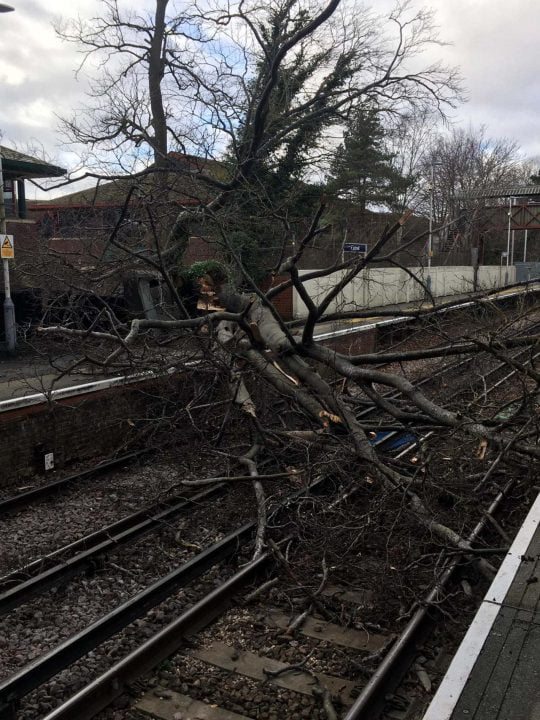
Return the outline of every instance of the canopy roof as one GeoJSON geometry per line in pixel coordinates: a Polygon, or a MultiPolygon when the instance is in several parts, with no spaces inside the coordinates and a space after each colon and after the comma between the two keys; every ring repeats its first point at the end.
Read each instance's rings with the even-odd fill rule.
{"type": "Polygon", "coordinates": [[[2,159],[3,171],[19,178],[34,178],[57,177],[65,174],[66,170],[41,160],[4,146],[0,146],[0,155],[2,159]]]}
{"type": "Polygon", "coordinates": [[[540,185],[520,185],[504,186],[485,188],[467,193],[459,196],[459,199],[488,199],[501,198],[524,197],[538,196],[540,201],[540,185]]]}

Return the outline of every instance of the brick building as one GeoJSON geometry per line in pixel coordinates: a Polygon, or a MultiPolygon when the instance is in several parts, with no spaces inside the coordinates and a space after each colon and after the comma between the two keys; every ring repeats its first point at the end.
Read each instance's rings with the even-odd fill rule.
{"type": "MultiPolygon", "coordinates": [[[[144,263],[131,260],[128,254],[109,242],[110,234],[133,251],[143,254],[151,249],[145,246],[155,229],[159,236],[159,227],[171,227],[179,211],[192,208],[195,212],[202,202],[206,202],[218,191],[204,181],[204,177],[227,180],[227,169],[223,163],[178,153],[170,153],[170,170],[157,174],[150,168],[147,174],[132,178],[102,182],[95,187],[73,192],[49,201],[31,204],[31,216],[37,220],[42,255],[24,268],[27,285],[40,288],[40,278],[47,278],[46,287],[41,293],[45,305],[51,301],[45,295],[65,293],[66,283],[71,286],[72,299],[63,297],[62,303],[77,304],[76,292],[99,295],[114,304],[127,298],[129,306],[150,316],[151,309],[163,302],[163,286],[156,272],[144,268],[144,263]]],[[[328,215],[334,230],[320,236],[306,250],[299,264],[301,270],[329,267],[338,259],[352,257],[343,252],[344,240],[372,245],[380,236],[386,226],[393,223],[398,217],[389,213],[362,211],[342,201],[334,201],[328,215]]],[[[397,249],[419,235],[419,241],[398,254],[397,259],[405,265],[415,265],[427,253],[426,218],[411,217],[401,232],[393,238],[388,249],[397,249]]],[[[213,231],[202,226],[195,226],[181,257],[185,266],[201,260],[220,259],[223,255],[219,239],[214,238],[213,231]]],[[[292,292],[286,292],[275,300],[281,314],[288,319],[292,314],[292,292]]],[[[300,237],[309,224],[311,211],[306,209],[305,228],[299,227],[296,234],[300,237]]],[[[293,253],[293,248],[286,248],[285,254],[293,253]]],[[[279,246],[274,255],[279,255],[279,246]]]]}
{"type": "MultiPolygon", "coordinates": [[[[46,250],[32,267],[25,267],[26,279],[34,286],[39,284],[39,276],[46,277],[48,298],[43,298],[44,304],[51,305],[51,296],[62,294],[58,307],[62,304],[85,303],[91,296],[103,298],[121,310],[127,304],[135,313],[143,312],[149,317],[155,316],[151,309],[162,304],[164,287],[159,273],[143,262],[145,254],[155,255],[155,239],[161,238],[173,224],[179,212],[186,209],[195,210],[210,199],[215,191],[205,178],[226,180],[226,168],[215,160],[170,152],[167,165],[158,172],[151,168],[137,176],[100,182],[96,186],[73,192],[52,200],[31,204],[30,212],[36,223],[42,247],[46,250]]],[[[217,251],[211,240],[203,238],[203,231],[190,238],[183,256],[187,264],[216,257],[217,251]]]]}

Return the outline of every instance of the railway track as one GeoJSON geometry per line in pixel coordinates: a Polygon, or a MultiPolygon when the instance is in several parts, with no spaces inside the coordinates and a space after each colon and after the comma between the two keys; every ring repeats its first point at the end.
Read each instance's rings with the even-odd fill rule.
{"type": "Polygon", "coordinates": [[[26,602],[54,586],[58,586],[94,567],[122,545],[129,543],[146,535],[163,529],[164,525],[191,511],[202,503],[218,497],[226,492],[226,485],[216,484],[198,493],[187,499],[182,496],[174,496],[145,508],[40,558],[11,573],[0,578],[0,615],[4,614],[26,602]]]}
{"type": "MultiPolygon", "coordinates": [[[[186,494],[171,496],[152,504],[100,529],[44,555],[0,578],[0,616],[10,611],[52,587],[56,587],[95,567],[118,548],[150,533],[160,531],[165,524],[188,512],[201,503],[209,501],[221,496],[229,490],[226,484],[217,484],[187,499],[186,494]]],[[[413,442],[414,438],[409,432],[397,431],[382,432],[373,440],[373,444],[391,451],[413,442]]],[[[140,454],[132,453],[126,457],[100,464],[96,467],[52,484],[54,493],[59,483],[71,485],[74,479],[84,478],[97,472],[103,472],[140,454]]],[[[419,385],[462,367],[463,361],[446,366],[436,373],[423,379],[419,385]]],[[[365,417],[376,411],[375,406],[359,412],[359,417],[365,417]]],[[[35,490],[38,498],[43,496],[51,486],[35,490]]],[[[6,502],[12,510],[20,495],[6,502]]],[[[498,371],[498,367],[488,372],[486,379],[492,373],[498,371]]],[[[397,397],[397,393],[390,393],[389,398],[397,397]]]]}
{"type": "MultiPolygon", "coordinates": [[[[504,361],[499,361],[484,371],[482,375],[474,374],[472,378],[462,374],[478,359],[474,357],[468,357],[461,360],[447,364],[432,373],[426,375],[415,383],[416,388],[424,388],[435,382],[440,384],[444,378],[445,396],[440,406],[449,407],[460,398],[464,398],[471,395],[475,389],[480,387],[485,398],[491,393],[517,374],[517,369],[508,370],[508,364],[504,361]],[[457,373],[462,375],[463,379],[460,385],[449,393],[446,388],[449,378],[457,373]],[[491,383],[489,390],[486,385],[487,381],[491,383]]],[[[383,430],[377,433],[373,441],[373,446],[394,450],[405,446],[405,453],[409,439],[412,447],[418,446],[419,442],[410,436],[406,428],[401,429],[383,430]]],[[[383,423],[395,424],[394,419],[382,412],[375,403],[369,403],[356,414],[357,419],[362,420],[377,414],[383,423]]],[[[532,355],[530,349],[526,348],[513,352],[510,357],[515,361],[524,361],[527,366],[532,363],[540,356],[540,352],[532,355]]],[[[386,400],[398,400],[401,396],[401,391],[388,391],[381,396],[386,400]]],[[[540,327],[540,323],[533,323],[528,330],[533,331],[540,327]]],[[[432,436],[430,432],[423,437],[426,439],[432,436]]]]}
{"type": "MultiPolygon", "coordinates": [[[[0,686],[0,707],[9,719],[17,717],[17,701],[78,658],[124,628],[180,587],[223,559],[237,552],[240,546],[252,536],[256,523],[249,523],[191,560],[169,576],[159,581],[19,672],[0,686]]],[[[206,625],[226,611],[232,596],[245,583],[251,581],[270,564],[276,565],[275,557],[267,554],[255,563],[247,565],[229,578],[155,636],[66,703],[46,716],[48,720],[63,718],[89,718],[104,707],[105,698],[114,697],[144,669],[160,662],[172,652],[173,636],[181,646],[184,636],[178,634],[182,628],[191,637],[196,627],[206,625]]],[[[338,645],[342,654],[348,650],[373,654],[391,645],[399,649],[423,623],[427,612],[420,612],[419,619],[415,615],[402,636],[395,638],[392,633],[340,628],[338,624],[317,616],[308,618],[300,635],[331,645],[337,635],[340,639],[338,645]]],[[[250,650],[238,650],[237,643],[230,646],[211,634],[202,636],[202,646],[185,656],[227,673],[242,669],[252,681],[260,680],[265,670],[285,676],[288,664],[274,658],[257,660],[257,653],[250,650]]],[[[301,681],[296,678],[276,682],[278,687],[287,688],[287,692],[308,698],[314,687],[329,688],[340,711],[347,711],[347,720],[365,717],[365,699],[357,706],[366,691],[356,701],[357,684],[326,672],[318,672],[308,668],[301,681]]],[[[288,634],[285,613],[274,607],[264,607],[269,620],[267,629],[274,640],[288,634]]],[[[445,577],[450,578],[451,573],[448,565],[426,598],[425,611],[441,593],[445,577]]],[[[201,701],[179,693],[178,702],[186,704],[201,701]]],[[[260,623],[260,608],[256,619],[244,614],[242,623],[260,623]]],[[[319,711],[317,703],[310,700],[310,704],[301,706],[311,712],[319,711]]],[[[458,566],[455,556],[452,560],[452,571],[458,566]]],[[[344,587],[332,590],[338,597],[344,587]]],[[[397,650],[393,650],[384,658],[393,657],[397,650]]],[[[380,686],[371,693],[380,696],[380,686]]],[[[392,661],[394,678],[397,660],[392,661]]],[[[289,632],[289,639],[298,637],[289,632]]],[[[219,633],[219,623],[213,631],[219,633]]],[[[479,521],[478,531],[484,526],[479,521]]]]}
{"type": "Polygon", "coordinates": [[[152,448],[143,448],[135,451],[104,460],[89,468],[42,485],[15,494],[0,501],[0,517],[38,501],[51,498],[60,493],[72,489],[78,482],[91,478],[95,478],[116,468],[120,467],[154,451],[152,448]]]}
{"type": "MultiPolygon", "coordinates": [[[[218,565],[221,560],[232,558],[253,535],[254,522],[237,529],[119,606],[16,673],[0,685],[0,710],[7,718],[26,717],[25,711],[19,712],[18,705],[27,694],[37,690],[43,683],[128,626],[183,587],[218,565]]],[[[31,563],[0,580],[0,612],[7,612],[52,586],[56,586],[93,566],[100,557],[117,550],[119,546],[154,531],[193,508],[195,504],[221,495],[224,487],[218,486],[187,500],[173,498],[136,513],[31,563]]],[[[276,556],[270,553],[247,565],[220,584],[198,600],[146,643],[135,649],[100,678],[58,708],[46,714],[47,719],[92,717],[106,705],[106,700],[118,697],[127,684],[165,658],[182,644],[184,635],[192,636],[194,632],[225,612],[234,595],[270,567],[276,565],[276,556]]],[[[339,700],[348,720],[369,716],[351,714],[356,706],[354,694],[358,689],[354,683],[342,683],[348,692],[347,699],[339,700]]],[[[338,634],[338,624],[319,617],[312,617],[305,627],[325,626],[329,633],[316,635],[323,642],[332,643],[331,634],[338,634]]],[[[283,627],[283,610],[267,607],[271,622],[268,627],[271,632],[296,638],[283,627]]],[[[365,642],[367,652],[374,655],[381,649],[388,650],[389,643],[399,647],[404,641],[383,630],[384,644],[376,649],[365,642]]],[[[431,606],[442,590],[442,579],[450,568],[445,566],[443,573],[426,596],[426,606],[431,606]]],[[[243,667],[255,663],[254,652],[242,656],[234,646],[230,659],[234,663],[245,661],[243,667]]],[[[397,433],[374,439],[384,448],[391,445],[397,433]]],[[[318,672],[307,668],[310,680],[304,686],[311,694],[318,672]]],[[[230,673],[232,667],[212,664],[199,653],[197,660],[230,673]]],[[[418,445],[418,439],[414,438],[399,453],[400,458],[418,445]]],[[[513,375],[513,371],[494,381],[492,389],[498,388],[513,375]]],[[[282,661],[270,658],[279,664],[269,668],[273,672],[284,670],[282,661]]],[[[325,679],[334,677],[338,687],[343,678],[322,672],[325,679]]],[[[302,710],[314,711],[316,706],[311,700],[302,710]]],[[[449,580],[457,565],[456,556],[452,556],[453,569],[448,575],[449,580]]],[[[493,377],[502,369],[498,366],[487,372],[493,377]]],[[[356,636],[352,649],[358,652],[360,639],[356,636]]],[[[292,497],[284,501],[282,509],[295,501],[292,497]]],[[[346,589],[337,587],[335,594],[346,594],[346,589]]],[[[303,499],[307,492],[304,488],[296,494],[303,499]]],[[[319,686],[324,695],[324,682],[319,678],[319,686]]],[[[257,680],[264,670],[259,663],[257,680]]],[[[210,636],[203,636],[203,643],[211,642],[210,636]]],[[[373,408],[363,408],[367,416],[373,408]]],[[[372,628],[367,634],[373,637],[375,632],[372,628]]],[[[181,702],[201,701],[193,698],[181,702]]],[[[259,623],[256,618],[245,622],[259,623]]],[[[479,521],[479,532],[485,525],[479,521]]],[[[452,371],[460,367],[452,363],[452,371]]],[[[218,649],[227,655],[221,644],[218,649]]],[[[302,691],[289,688],[294,694],[302,691]]],[[[367,632],[353,628],[361,634],[367,632]]]]}
{"type": "MultiPolygon", "coordinates": [[[[249,563],[168,625],[47,716],[44,720],[89,720],[120,695],[143,673],[151,670],[177,652],[165,672],[157,673],[158,683],[135,704],[135,708],[162,718],[174,717],[173,712],[188,712],[187,717],[197,717],[197,710],[205,706],[205,718],[240,720],[262,717],[321,718],[341,717],[347,720],[365,720],[376,717],[399,681],[410,668],[411,659],[418,655],[417,643],[421,633],[433,620],[432,613],[460,562],[460,556],[449,557],[443,565],[439,576],[401,633],[397,634],[370,623],[359,622],[351,627],[350,619],[362,613],[369,601],[369,593],[352,592],[346,587],[330,587],[319,597],[326,602],[309,612],[287,612],[267,601],[254,607],[231,605],[237,595],[269,569],[276,568],[276,557],[268,552],[253,563],[249,563]],[[370,671],[369,659],[383,657],[367,684],[340,675],[335,670],[348,665],[370,671]],[[258,710],[262,702],[275,709],[263,715],[258,710]],[[335,622],[336,616],[343,617],[345,608],[348,612],[347,624],[335,622]],[[316,612],[325,607],[325,615],[316,612]],[[300,616],[304,623],[296,624],[300,616]]],[[[476,539],[487,521],[481,517],[469,538],[471,542],[476,539]]],[[[489,513],[495,512],[505,495],[506,489],[486,508],[489,513]]]]}
{"type": "MultiPolygon", "coordinates": [[[[30,692],[101,644],[108,638],[122,630],[183,587],[197,579],[220,562],[234,555],[253,538],[257,524],[254,520],[239,527],[176,568],[92,623],[53,649],[27,665],[0,684],[0,717],[5,718],[17,717],[19,701],[30,692]]],[[[305,489],[296,492],[280,502],[269,512],[269,518],[273,517],[298,498],[310,493],[320,492],[325,484],[326,480],[320,480],[305,489]]]]}

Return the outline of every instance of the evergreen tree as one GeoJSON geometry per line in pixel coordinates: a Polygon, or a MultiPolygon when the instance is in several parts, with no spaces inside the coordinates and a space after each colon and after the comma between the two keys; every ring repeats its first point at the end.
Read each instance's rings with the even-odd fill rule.
{"type": "MultiPolygon", "coordinates": [[[[252,159],[249,176],[234,193],[234,209],[224,225],[226,235],[251,276],[258,280],[266,277],[280,255],[284,236],[284,218],[292,237],[302,227],[318,206],[322,189],[309,182],[310,152],[319,146],[325,130],[341,117],[327,102],[327,97],[339,91],[354,75],[358,68],[358,58],[353,51],[339,53],[330,72],[326,68],[334,53],[334,48],[315,51],[309,44],[300,44],[292,60],[281,64],[276,74],[275,86],[270,94],[265,119],[266,126],[261,144],[262,150],[252,159]],[[306,88],[319,83],[320,96],[305,105],[306,88]],[[292,115],[298,119],[291,129],[287,129],[292,115]]],[[[265,87],[261,80],[266,78],[279,45],[291,39],[306,21],[306,13],[290,14],[295,0],[287,0],[269,12],[267,23],[257,26],[265,52],[261,53],[256,64],[256,72],[247,84],[250,100],[240,124],[240,145],[229,148],[228,159],[233,165],[237,156],[249,155],[254,129],[250,109],[256,106],[265,87]]]]}
{"type": "Polygon", "coordinates": [[[351,115],[344,133],[344,141],[338,148],[331,166],[329,188],[331,192],[359,206],[364,212],[369,204],[378,205],[394,206],[399,194],[405,190],[411,181],[400,174],[393,164],[395,155],[386,151],[384,143],[385,132],[375,108],[358,107],[351,115]]]}

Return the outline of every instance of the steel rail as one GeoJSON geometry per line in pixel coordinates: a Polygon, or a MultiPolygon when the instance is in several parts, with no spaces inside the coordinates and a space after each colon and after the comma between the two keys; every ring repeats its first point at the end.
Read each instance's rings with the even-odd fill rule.
{"type": "MultiPolygon", "coordinates": [[[[197,578],[217,563],[232,555],[253,536],[259,521],[255,519],[237,529],[167,575],[161,578],[53,649],[30,663],[0,683],[0,718],[4,718],[3,712],[14,717],[14,706],[23,697],[109,638],[126,627],[180,588],[197,578]]],[[[273,517],[307,495],[321,491],[330,478],[321,477],[306,488],[302,488],[276,503],[269,511],[268,516],[273,517]]]]}
{"type": "Polygon", "coordinates": [[[153,452],[156,448],[144,448],[123,455],[108,459],[99,463],[91,468],[68,476],[52,482],[15,495],[0,501],[0,515],[4,514],[31,503],[36,500],[43,499],[63,490],[68,486],[83,478],[100,473],[123,463],[131,461],[145,454],[153,452]]]}
{"type": "MultiPolygon", "coordinates": [[[[411,657],[415,651],[412,645],[427,624],[430,609],[437,603],[442,592],[451,579],[455,571],[466,553],[462,552],[449,558],[445,568],[431,590],[425,598],[366,685],[343,720],[373,720],[378,706],[384,703],[384,696],[399,684],[409,668],[411,657]]],[[[495,512],[516,481],[510,479],[492,502],[467,539],[471,545],[475,542],[486,525],[488,516],[495,512]]],[[[401,451],[397,457],[401,458],[434,433],[431,431],[401,451]]],[[[515,369],[487,389],[485,393],[490,393],[519,371],[515,369]]],[[[540,353],[536,353],[533,358],[539,357],[540,353]]]]}
{"type": "Polygon", "coordinates": [[[225,611],[236,594],[246,585],[257,577],[270,564],[271,556],[266,553],[250,563],[163,629],[57,708],[47,715],[43,720],[89,720],[125,691],[128,685],[143,675],[171,655],[179,650],[184,643],[186,636],[191,636],[207,625],[225,611]]]}
{"type": "Polygon", "coordinates": [[[122,545],[162,528],[164,522],[168,521],[192,508],[198,503],[222,494],[226,491],[225,485],[221,483],[206,489],[187,499],[176,497],[141,510],[36,560],[28,565],[0,578],[0,616],[23,604],[52,587],[64,583],[94,566],[97,559],[102,559],[122,545]]]}
{"type": "Polygon", "coordinates": [[[14,703],[112,636],[146,613],[150,609],[160,603],[180,588],[197,578],[216,564],[237,551],[253,534],[256,525],[256,521],[251,521],[228,535],[168,574],[158,580],[56,647],[33,661],[10,677],[0,683],[0,716],[14,703]]]}
{"type": "MultiPolygon", "coordinates": [[[[400,430],[391,430],[383,437],[373,443],[375,447],[383,446],[386,442],[399,435],[412,432],[407,427],[400,430]]],[[[490,393],[517,373],[519,369],[513,369],[508,374],[501,378],[491,386],[485,390],[483,394],[486,395],[490,393]]],[[[486,372],[486,374],[481,376],[483,380],[507,366],[507,362],[502,361],[495,367],[486,372]]],[[[410,450],[417,446],[421,441],[426,439],[432,435],[434,431],[430,431],[420,439],[414,441],[403,450],[410,450]]],[[[454,398],[461,393],[465,393],[470,388],[459,388],[450,395],[444,404],[448,406],[448,401],[454,398]]],[[[510,359],[515,360],[520,356],[529,352],[531,348],[526,348],[516,352],[516,354],[510,359]]],[[[531,361],[540,356],[540,352],[533,355],[531,361]]],[[[402,456],[401,452],[398,457],[402,456]]]]}
{"type": "MultiPolygon", "coordinates": [[[[0,615],[31,598],[22,597],[27,592],[35,595],[60,582],[65,581],[92,565],[95,557],[101,558],[120,545],[159,529],[161,524],[189,509],[197,503],[228,492],[229,488],[227,483],[216,481],[216,485],[211,485],[191,496],[173,496],[160,500],[58,549],[0,577],[0,615]],[[10,606],[15,594],[14,587],[24,583],[26,587],[20,594],[16,591],[20,601],[10,606]],[[39,579],[35,585],[33,579],[39,575],[43,575],[43,585],[39,579]]],[[[267,464],[270,460],[263,460],[259,466],[267,464]]]]}
{"type": "MultiPolygon", "coordinates": [[[[462,366],[470,364],[474,358],[470,357],[465,358],[465,359],[450,363],[430,374],[425,376],[416,382],[415,383],[415,387],[420,387],[445,374],[458,369],[462,366]]],[[[370,402],[369,406],[357,413],[355,418],[360,419],[371,414],[375,411],[380,409],[376,403],[370,402]]],[[[402,395],[402,391],[398,390],[389,390],[381,396],[385,399],[390,400],[395,399],[402,395]]],[[[383,367],[387,364],[379,366],[383,367]]]]}
{"type": "MultiPolygon", "coordinates": [[[[238,590],[253,579],[268,563],[268,553],[255,560],[151,638],[46,716],[43,720],[89,720],[125,691],[128,685],[175,652],[184,644],[184,638],[194,634],[224,611],[238,590]]],[[[344,720],[373,720],[373,707],[375,702],[381,702],[380,695],[388,688],[383,686],[392,672],[397,685],[408,669],[404,664],[404,656],[411,651],[411,644],[428,617],[430,609],[440,596],[461,561],[461,554],[449,559],[445,568],[421,607],[415,613],[346,716],[344,720]],[[403,666],[396,672],[399,662],[403,666]]],[[[489,506],[487,514],[494,513],[512,486],[514,481],[510,481],[489,506]]],[[[475,541],[487,523],[487,518],[485,514],[469,536],[469,543],[475,541]]]]}
{"type": "MultiPolygon", "coordinates": [[[[441,376],[468,365],[475,359],[473,355],[468,357],[448,364],[430,374],[425,376],[415,383],[415,387],[421,387],[426,384],[441,376]]],[[[370,416],[380,409],[375,402],[370,402],[367,407],[355,414],[357,420],[370,416]]],[[[391,390],[382,394],[382,398],[386,400],[393,400],[398,398],[402,395],[402,391],[398,390],[391,390]]],[[[482,377],[486,378],[506,365],[504,362],[500,362],[496,367],[490,370],[482,377]]],[[[514,357],[514,359],[520,355],[528,352],[530,348],[525,348],[517,351],[514,357]]],[[[386,439],[390,439],[401,431],[392,431],[392,435],[389,434],[386,439]]],[[[530,330],[540,326],[540,322],[532,323],[530,330]]],[[[454,397],[460,391],[458,390],[450,397],[454,397]]]]}
{"type": "MultiPolygon", "coordinates": [[[[398,640],[391,649],[385,659],[351,709],[350,713],[346,716],[346,720],[358,720],[364,715],[349,714],[358,711],[364,713],[364,702],[371,706],[373,700],[373,693],[372,686],[378,686],[382,681],[379,677],[386,678],[387,673],[394,670],[398,658],[402,658],[405,649],[409,648],[411,638],[416,637],[418,631],[428,613],[428,609],[436,600],[462,558],[461,554],[452,559],[426,600],[427,605],[417,610],[415,614],[398,640]]],[[[65,666],[66,660],[64,647],[67,643],[63,644],[26,668],[8,680],[8,688],[4,687],[6,683],[0,686],[0,709],[3,701],[6,708],[12,707],[13,701],[18,699],[37,687],[65,666]],[[59,668],[57,663],[59,653],[63,663],[59,668]],[[29,670],[31,674],[31,681],[27,680],[29,670]],[[51,655],[53,662],[51,666],[51,655]]],[[[94,647],[120,628],[104,634],[102,629],[97,641],[94,636],[89,646],[88,637],[96,625],[101,625],[108,622],[109,616],[104,617],[70,640],[78,641],[81,635],[83,640],[83,650],[78,644],[77,655],[68,660],[68,665],[84,653],[84,640],[87,640],[87,649],[94,647]]],[[[512,484],[512,481],[505,490],[501,491],[488,510],[490,514],[496,509],[512,484]]],[[[469,538],[469,542],[473,542],[486,523],[487,518],[483,517],[469,538]]],[[[72,712],[74,707],[73,702],[78,702],[76,697],[55,712],[63,711],[72,712]]],[[[57,715],[51,714],[49,718],[78,717],[77,715],[57,715]]],[[[253,522],[244,527],[253,530],[255,523],[253,522]]],[[[132,599],[119,608],[133,603],[132,599]]],[[[299,491],[296,495],[303,495],[305,491],[299,491]]],[[[143,591],[137,598],[148,591],[143,591]]],[[[105,702],[104,697],[100,702],[105,702]]],[[[100,708],[105,706],[101,704],[100,708]]]]}
{"type": "MultiPolygon", "coordinates": [[[[25,670],[38,668],[38,673],[41,672],[42,678],[45,673],[45,678],[40,680],[39,685],[58,671],[58,669],[51,674],[47,674],[51,669],[50,661],[53,660],[58,659],[58,655],[64,658],[69,657],[73,651],[73,647],[69,648],[67,646],[70,641],[68,641],[41,658],[40,658],[25,669],[18,673],[7,681],[8,683],[11,681],[15,683],[15,687],[18,688],[25,687],[25,679],[23,676],[25,670]]],[[[111,626],[106,624],[112,619],[111,616],[116,616],[116,622],[118,622],[118,611],[125,612],[127,608],[127,614],[123,616],[125,620],[129,615],[129,608],[125,607],[130,605],[135,598],[132,598],[126,603],[118,608],[107,616],[99,620],[91,626],[87,628],[77,635],[75,639],[82,643],[83,648],[85,641],[88,643],[88,631],[94,631],[98,625],[99,626],[97,635],[103,639],[98,640],[98,644],[122,627],[125,627],[125,624],[111,631],[111,626]]],[[[9,699],[9,703],[11,704],[14,698],[14,691],[12,687],[6,691],[5,687],[6,683],[3,683],[0,687],[0,702],[2,702],[6,692],[9,699]]],[[[162,600],[156,600],[155,595],[150,604],[145,606],[144,613],[150,607],[151,607],[162,600]]],[[[136,596],[137,600],[142,595],[155,589],[155,584],[136,596]]],[[[250,523],[241,530],[247,530],[248,527],[252,529],[254,523],[250,523]]],[[[23,695],[38,686],[34,685],[35,686],[26,689],[23,695]]],[[[166,580],[179,571],[177,570],[162,580],[166,580]]],[[[78,659],[81,655],[79,654],[69,661],[68,664],[74,661],[74,659],[78,659]]],[[[128,623],[140,615],[134,615],[130,621],[128,623]]],[[[76,652],[80,652],[81,648],[79,644],[76,652]]],[[[169,592],[164,595],[162,599],[171,593],[169,592]]],[[[216,563],[212,562],[208,567],[216,563]]],[[[182,566],[181,570],[187,566],[182,566]]],[[[199,576],[196,573],[194,577],[199,576]]],[[[35,674],[33,682],[35,682],[35,674]]],[[[220,546],[220,543],[215,544],[220,546]]],[[[190,563],[185,564],[190,566],[190,563]]],[[[305,490],[301,492],[304,494],[305,490]]],[[[214,545],[210,550],[215,547],[214,545]]],[[[159,584],[162,581],[158,581],[159,584]]],[[[181,585],[177,585],[179,588],[181,585]]],[[[132,608],[130,612],[133,612],[132,608]]],[[[204,555],[205,553],[200,554],[204,555]]],[[[95,644],[93,644],[94,648],[95,644]]]]}
{"type": "Polygon", "coordinates": [[[104,472],[125,462],[130,462],[141,456],[155,452],[167,446],[166,445],[155,447],[156,446],[142,448],[123,455],[113,457],[102,461],[88,469],[75,473],[65,477],[4,499],[0,501],[0,516],[39,500],[47,498],[66,489],[81,479],[104,472]]]}
{"type": "MultiPolygon", "coordinates": [[[[416,651],[412,644],[429,620],[430,610],[440,602],[443,591],[450,581],[455,571],[466,553],[462,552],[449,558],[439,578],[413,615],[406,626],[345,716],[343,720],[374,720],[385,701],[385,695],[399,685],[409,668],[411,657],[416,651]]],[[[495,512],[516,481],[511,479],[494,499],[467,539],[470,544],[474,543],[488,522],[487,517],[495,512]]]]}
{"type": "MultiPolygon", "coordinates": [[[[432,381],[436,378],[456,370],[465,365],[469,364],[473,361],[473,357],[471,356],[462,360],[451,363],[422,378],[414,384],[416,388],[420,387],[432,381]]],[[[388,441],[402,434],[411,433],[410,429],[405,428],[388,431],[383,437],[375,439],[372,445],[376,447],[382,446],[388,441]]],[[[359,420],[382,410],[374,401],[366,408],[355,414],[355,418],[359,420]]],[[[399,390],[391,390],[381,395],[384,400],[393,400],[399,398],[403,393],[399,390]]],[[[502,362],[499,367],[503,366],[502,362]]]]}

